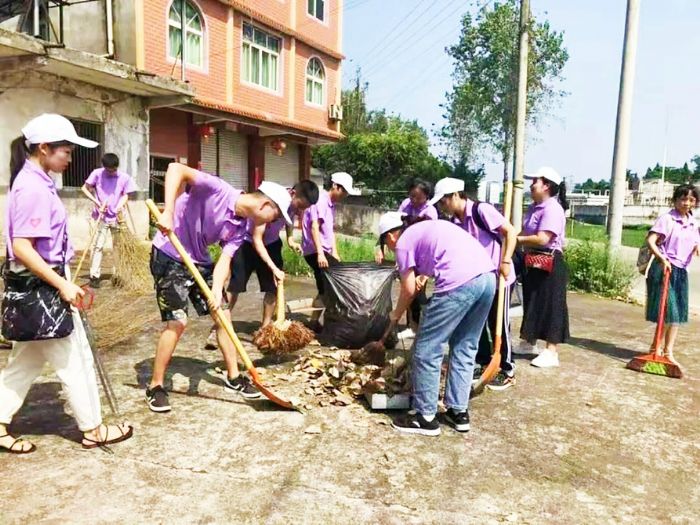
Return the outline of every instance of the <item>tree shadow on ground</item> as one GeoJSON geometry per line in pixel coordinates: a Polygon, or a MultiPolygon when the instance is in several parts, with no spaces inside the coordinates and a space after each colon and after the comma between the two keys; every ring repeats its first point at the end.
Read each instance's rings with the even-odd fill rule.
{"type": "Polygon", "coordinates": [[[82,436],[74,418],[67,413],[64,408],[65,400],[60,397],[62,387],[60,382],[50,382],[48,383],[37,383],[33,384],[20,411],[16,414],[11,425],[12,432],[18,435],[56,435],[73,442],[80,443],[82,436]]]}
{"type": "Polygon", "coordinates": [[[626,348],[622,348],[613,344],[585,338],[571,337],[567,343],[569,345],[581,348],[611,357],[623,362],[627,362],[633,358],[638,356],[643,353],[639,351],[626,348]]]}

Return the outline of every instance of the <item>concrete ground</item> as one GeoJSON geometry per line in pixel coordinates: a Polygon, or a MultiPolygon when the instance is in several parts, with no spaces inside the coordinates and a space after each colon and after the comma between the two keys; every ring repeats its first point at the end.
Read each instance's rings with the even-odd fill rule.
{"type": "MultiPolygon", "coordinates": [[[[501,393],[489,392],[471,401],[472,431],[464,436],[444,426],[438,438],[400,435],[389,426],[391,414],[371,413],[360,401],[348,407],[317,408],[306,414],[282,411],[265,401],[247,403],[225,391],[211,369],[221,362],[218,353],[202,349],[210,323],[205,318],[192,323],[171,366],[173,412],[155,415],[145,407],[143,387],[149,376],[158,326],[151,326],[104,355],[124,414],[135,426],[135,438],[106,451],[81,451],[77,428],[61,395],[59,382],[49,371],[33,387],[11,430],[33,439],[39,450],[25,458],[0,453],[0,523],[263,523],[267,524],[454,523],[600,524],[696,523],[700,508],[700,424],[700,354],[694,334],[700,333],[698,318],[682,329],[676,355],[685,366],[686,377],[679,381],[625,370],[624,363],[648,347],[653,333],[640,307],[571,293],[571,344],[562,347],[560,369],[538,370],[518,358],[517,386],[501,393]]],[[[236,325],[245,340],[256,325],[261,295],[250,293],[242,297],[236,325]]],[[[308,296],[313,284],[306,280],[287,290],[290,299],[308,296]]],[[[151,296],[140,307],[156,307],[151,296]]],[[[1,351],[0,366],[10,352],[1,351]]]]}

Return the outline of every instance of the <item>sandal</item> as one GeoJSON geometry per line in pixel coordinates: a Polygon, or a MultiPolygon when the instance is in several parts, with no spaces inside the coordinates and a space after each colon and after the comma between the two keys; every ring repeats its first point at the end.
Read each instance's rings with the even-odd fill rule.
{"type": "MultiPolygon", "coordinates": [[[[111,439],[109,437],[109,426],[105,425],[100,425],[100,430],[103,426],[107,432],[103,440],[93,440],[84,436],[82,444],[83,449],[92,449],[118,443],[126,440],[132,437],[133,433],[133,426],[128,425],[128,430],[125,434],[120,427],[119,429],[120,435],[111,439]]],[[[102,436],[101,431],[99,436],[102,436]]]]}
{"type": "MultiPolygon", "coordinates": [[[[16,438],[13,442],[9,447],[0,446],[0,450],[8,453],[15,454],[28,454],[33,452],[36,450],[36,446],[32,442],[30,448],[25,450],[23,447],[18,449],[14,447],[19,443],[29,442],[21,438],[16,438]]],[[[0,436],[0,439],[6,437],[14,437],[7,433],[0,436]]]]}

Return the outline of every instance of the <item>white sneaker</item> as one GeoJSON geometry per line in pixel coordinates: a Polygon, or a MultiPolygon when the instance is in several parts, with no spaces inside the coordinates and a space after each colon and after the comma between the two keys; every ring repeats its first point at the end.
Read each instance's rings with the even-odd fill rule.
{"type": "Polygon", "coordinates": [[[513,348],[512,353],[515,355],[540,355],[541,351],[536,344],[532,344],[524,340],[520,340],[519,345],[513,348]]]}
{"type": "Polygon", "coordinates": [[[532,360],[530,364],[533,366],[541,368],[555,367],[559,367],[559,362],[558,353],[552,350],[544,349],[536,358],[532,360]]]}
{"type": "Polygon", "coordinates": [[[399,339],[406,339],[415,338],[415,334],[413,330],[410,328],[406,328],[406,329],[402,331],[397,334],[399,339]]]}

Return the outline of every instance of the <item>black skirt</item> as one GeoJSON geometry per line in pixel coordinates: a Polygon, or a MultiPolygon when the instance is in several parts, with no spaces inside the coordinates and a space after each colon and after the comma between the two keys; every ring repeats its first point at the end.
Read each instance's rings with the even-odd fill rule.
{"type": "Polygon", "coordinates": [[[520,336],[527,341],[543,340],[553,344],[566,343],[570,336],[569,327],[569,320],[566,293],[568,278],[568,270],[562,254],[556,251],[552,273],[537,269],[527,268],[523,280],[524,317],[522,322],[520,336]]]}

